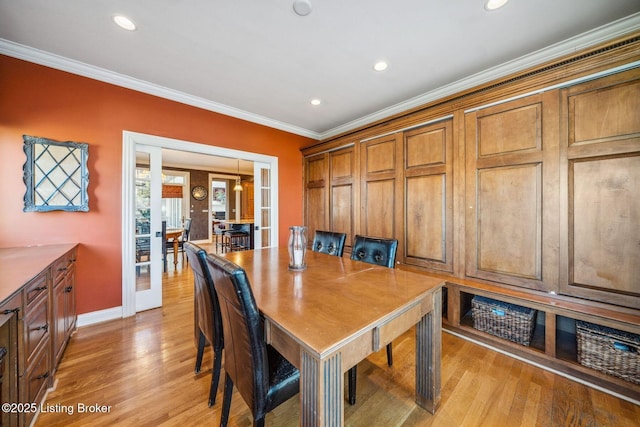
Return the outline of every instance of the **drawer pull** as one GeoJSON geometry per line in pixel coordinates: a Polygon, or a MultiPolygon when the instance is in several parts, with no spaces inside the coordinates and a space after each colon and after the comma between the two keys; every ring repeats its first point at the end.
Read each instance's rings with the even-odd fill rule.
{"type": "Polygon", "coordinates": [[[47,325],[49,324],[45,324],[45,325],[34,328],[33,330],[44,330],[45,332],[48,331],[49,326],[47,325]]]}
{"type": "Polygon", "coordinates": [[[65,288],[65,292],[69,293],[70,292],[73,290],[73,286],[69,286],[65,288]]]}
{"type": "Polygon", "coordinates": [[[13,309],[7,309],[3,311],[3,314],[8,314],[15,313],[17,314],[20,310],[20,308],[15,308],[13,309]]]}
{"type": "Polygon", "coordinates": [[[62,267],[58,268],[58,271],[65,271],[69,268],[67,267],[62,267]]]}
{"type": "Polygon", "coordinates": [[[42,291],[47,289],[47,286],[43,286],[41,287],[37,287],[32,290],[36,291],[42,291]]]}
{"type": "Polygon", "coordinates": [[[41,379],[45,379],[49,377],[49,373],[48,371],[36,377],[36,379],[40,380],[41,379]]]}

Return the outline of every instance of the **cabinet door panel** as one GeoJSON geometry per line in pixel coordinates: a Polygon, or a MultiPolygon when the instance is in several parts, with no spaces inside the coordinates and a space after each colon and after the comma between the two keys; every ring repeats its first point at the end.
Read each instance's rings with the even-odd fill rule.
{"type": "Polygon", "coordinates": [[[453,149],[452,120],[448,119],[404,132],[404,155],[405,159],[404,180],[404,233],[401,242],[403,246],[403,263],[453,273],[453,149]]]}
{"type": "Polygon", "coordinates": [[[477,120],[478,132],[478,156],[482,157],[513,152],[532,150],[539,150],[541,146],[541,103],[522,105],[510,103],[506,106],[495,107],[477,120]]]}
{"type": "Polygon", "coordinates": [[[559,169],[559,124],[557,119],[559,108],[559,91],[554,91],[543,94],[530,96],[466,114],[465,118],[466,172],[466,226],[465,239],[466,275],[499,283],[526,287],[532,289],[557,292],[559,265],[559,201],[558,197],[559,169]]]}
{"type": "Polygon", "coordinates": [[[629,82],[599,90],[595,90],[569,97],[569,145],[599,142],[634,135],[640,135],[640,81],[629,82]]]}
{"type": "Polygon", "coordinates": [[[329,156],[330,170],[330,230],[347,234],[345,245],[345,249],[349,249],[352,243],[356,217],[355,219],[356,208],[355,204],[356,198],[355,189],[357,184],[356,163],[356,152],[354,147],[352,146],[346,148],[331,152],[329,156]]]}
{"type": "Polygon", "coordinates": [[[392,136],[369,142],[365,146],[365,162],[367,175],[385,172],[390,173],[395,173],[396,157],[396,145],[395,136],[392,136]]]}
{"type": "Polygon", "coordinates": [[[478,172],[477,185],[478,190],[477,203],[477,276],[491,278],[491,273],[502,273],[541,281],[541,268],[540,249],[542,228],[541,223],[541,164],[510,167],[485,169],[478,172]]]}
{"type": "Polygon", "coordinates": [[[561,194],[562,208],[560,292],[564,294],[622,306],[640,309],[640,189],[640,69],[635,69],[567,88],[562,91],[562,119],[565,130],[562,134],[562,147],[566,159],[561,166],[561,194]]]}
{"type": "Polygon", "coordinates": [[[640,156],[596,159],[585,161],[573,162],[570,169],[573,186],[570,196],[573,203],[571,220],[574,228],[570,231],[572,251],[570,255],[572,277],[570,281],[573,285],[640,296],[639,279],[640,275],[640,200],[638,189],[640,182],[640,156]]]}
{"type": "Polygon", "coordinates": [[[311,243],[316,230],[329,230],[327,206],[328,202],[327,197],[328,193],[326,187],[328,184],[327,173],[328,163],[326,154],[322,154],[305,159],[304,165],[305,179],[305,191],[304,221],[307,227],[308,239],[311,243]]]}
{"type": "Polygon", "coordinates": [[[445,250],[446,230],[445,214],[446,208],[445,185],[446,181],[444,175],[433,175],[408,178],[406,193],[406,226],[407,232],[405,237],[407,243],[406,257],[436,261],[442,263],[446,262],[445,250]]]}
{"type": "Polygon", "coordinates": [[[353,230],[353,185],[349,184],[338,186],[332,186],[331,214],[331,231],[345,233],[347,234],[346,243],[348,245],[352,242],[353,230]]]}
{"type": "Polygon", "coordinates": [[[354,177],[354,153],[353,148],[348,148],[348,149],[332,152],[330,156],[331,172],[331,180],[335,181],[343,179],[350,179],[354,177]]]}
{"type": "Polygon", "coordinates": [[[318,188],[308,188],[306,196],[306,223],[309,240],[312,240],[316,230],[327,230],[328,226],[326,220],[326,203],[325,196],[326,192],[324,187],[318,188]]]}
{"type": "Polygon", "coordinates": [[[366,183],[364,194],[366,201],[365,210],[366,214],[363,220],[363,234],[370,236],[388,238],[393,238],[395,235],[394,222],[395,224],[394,204],[395,196],[395,180],[390,179],[388,180],[372,181],[366,183]]]}
{"type": "Polygon", "coordinates": [[[405,144],[405,154],[406,168],[409,169],[414,167],[435,165],[438,164],[445,164],[447,159],[447,126],[438,126],[435,129],[430,125],[427,130],[415,133],[407,133],[405,144]]]}
{"type": "Polygon", "coordinates": [[[404,137],[404,230],[402,242],[404,263],[453,273],[453,147],[452,120],[448,119],[405,132],[404,137]]]}
{"type": "Polygon", "coordinates": [[[386,238],[398,238],[397,234],[398,226],[397,221],[402,218],[401,214],[402,208],[401,190],[397,186],[402,182],[398,178],[397,168],[398,150],[401,146],[398,135],[388,135],[361,143],[361,174],[362,178],[361,197],[361,214],[359,234],[370,236],[386,238]]]}
{"type": "Polygon", "coordinates": [[[307,159],[306,162],[306,185],[323,185],[326,178],[326,161],[325,156],[321,155],[316,157],[307,159]]]}

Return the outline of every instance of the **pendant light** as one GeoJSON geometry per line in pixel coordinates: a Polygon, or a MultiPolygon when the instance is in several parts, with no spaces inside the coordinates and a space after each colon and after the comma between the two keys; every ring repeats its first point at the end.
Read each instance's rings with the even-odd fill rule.
{"type": "Polygon", "coordinates": [[[239,171],[239,159],[238,161],[238,172],[236,180],[236,183],[233,190],[239,192],[243,191],[243,189],[241,185],[241,183],[239,171]]]}

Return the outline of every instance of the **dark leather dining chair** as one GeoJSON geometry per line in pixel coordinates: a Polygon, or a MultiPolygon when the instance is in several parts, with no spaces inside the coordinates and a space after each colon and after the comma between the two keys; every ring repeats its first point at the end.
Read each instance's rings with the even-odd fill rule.
{"type": "Polygon", "coordinates": [[[227,426],[234,384],[252,412],[255,426],[264,426],[266,414],[299,392],[300,372],[276,350],[265,342],[260,314],[254,298],[249,280],[244,269],[229,261],[214,254],[207,254],[206,263],[212,277],[220,302],[225,338],[225,382],[221,426],[227,426]]]}
{"type": "Polygon", "coordinates": [[[200,372],[205,345],[210,345],[213,351],[213,367],[208,404],[212,407],[215,403],[221,370],[222,353],[224,346],[224,338],[220,307],[210,274],[205,262],[206,253],[204,249],[190,242],[185,242],[184,249],[193,272],[195,285],[195,319],[198,330],[198,344],[195,368],[196,373],[200,372]]]}
{"type": "Polygon", "coordinates": [[[346,239],[346,233],[341,233],[317,230],[316,229],[312,246],[312,251],[323,253],[336,256],[342,257],[346,239]]]}
{"type": "MultiPolygon", "coordinates": [[[[351,259],[365,262],[390,268],[394,268],[398,243],[397,239],[390,239],[371,237],[356,235],[354,239],[354,243],[352,248],[351,259]]],[[[349,369],[348,373],[349,395],[349,402],[352,406],[356,401],[356,387],[357,365],[349,369]]],[[[388,366],[392,366],[393,362],[392,351],[392,342],[386,346],[388,366]]]]}

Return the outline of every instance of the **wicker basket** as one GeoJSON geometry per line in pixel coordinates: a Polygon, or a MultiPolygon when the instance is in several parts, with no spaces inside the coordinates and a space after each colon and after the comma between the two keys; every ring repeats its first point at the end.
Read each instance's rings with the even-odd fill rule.
{"type": "Polygon", "coordinates": [[[582,365],[636,384],[640,384],[640,335],[633,334],[627,332],[582,321],[576,321],[577,350],[578,362],[582,365]]]}
{"type": "Polygon", "coordinates": [[[503,302],[480,296],[474,296],[472,300],[472,313],[474,324],[474,328],[479,330],[522,345],[529,346],[532,338],[536,315],[537,311],[533,309],[503,302]]]}

